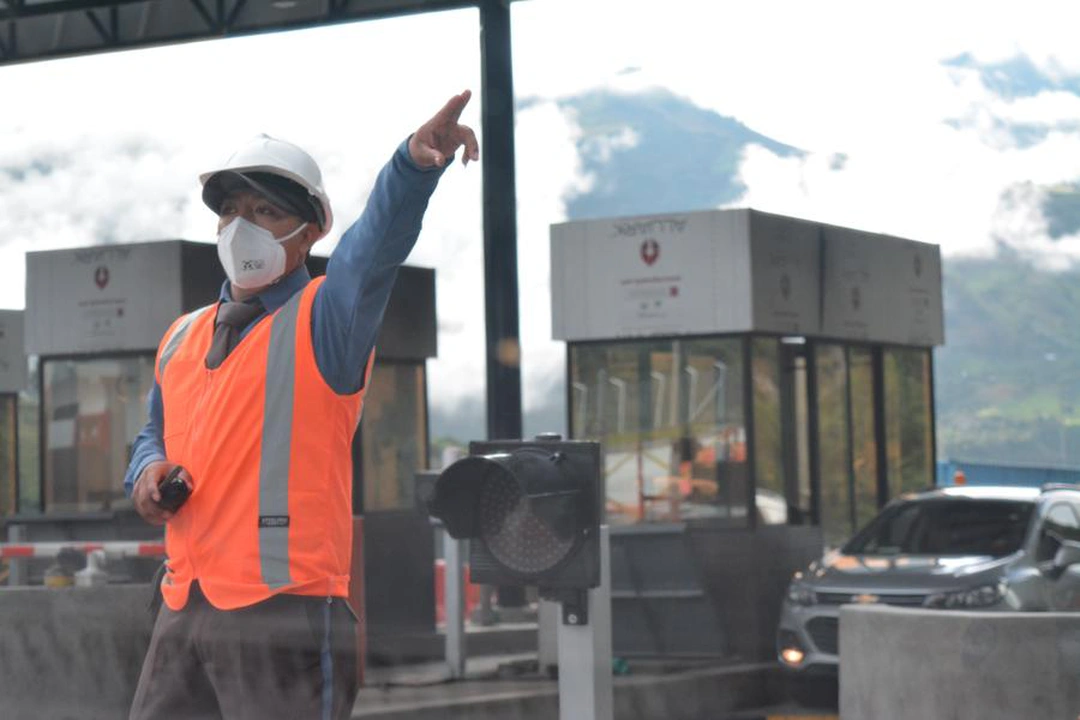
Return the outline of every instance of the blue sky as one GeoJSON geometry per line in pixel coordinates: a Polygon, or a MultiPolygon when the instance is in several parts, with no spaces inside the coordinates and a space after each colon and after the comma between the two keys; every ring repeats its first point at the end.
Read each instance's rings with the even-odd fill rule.
{"type": "MultiPolygon", "coordinates": [[[[1080,255],[1080,238],[1050,239],[1038,210],[1040,187],[1080,179],[1080,44],[1074,39],[1080,8],[1076,2],[754,2],[570,0],[523,0],[512,5],[516,97],[533,100],[517,117],[520,281],[526,406],[540,402],[562,372],[563,346],[551,341],[548,299],[548,227],[566,219],[566,199],[595,181],[582,170],[575,118],[555,105],[557,99],[600,87],[629,93],[660,86],[705,108],[737,119],[759,133],[807,152],[800,157],[780,157],[762,147],[749,147],[739,171],[748,193],[735,204],[939,243],[946,254],[990,253],[998,240],[1007,242],[1058,268],[1080,255]],[[1017,126],[1039,127],[1033,144],[1017,142],[1017,126]],[[1008,84],[1020,58],[1031,82],[1008,84]]],[[[468,10],[0,68],[0,307],[23,307],[25,251],[175,237],[213,241],[215,220],[200,202],[197,173],[223,160],[237,143],[258,132],[277,134],[310,149],[323,166],[339,225],[318,251],[328,252],[351,217],[359,213],[371,182],[396,145],[455,91],[479,87],[478,14],[468,10]]],[[[448,171],[430,206],[421,240],[408,262],[437,269],[441,356],[430,364],[432,401],[448,406],[483,392],[483,314],[481,242],[481,167],[448,171]]],[[[630,129],[615,140],[611,152],[636,141],[630,129]]],[[[479,103],[474,101],[464,119],[479,129],[479,103]]]]}

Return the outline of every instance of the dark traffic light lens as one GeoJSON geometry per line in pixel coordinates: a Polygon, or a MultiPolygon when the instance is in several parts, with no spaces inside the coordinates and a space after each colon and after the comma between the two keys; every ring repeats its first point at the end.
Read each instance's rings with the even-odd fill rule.
{"type": "Polygon", "coordinates": [[[470,539],[470,572],[474,582],[492,585],[534,585],[544,590],[595,588],[599,583],[599,524],[603,498],[599,443],[561,440],[544,437],[533,442],[510,440],[470,443],[470,456],[457,461],[441,472],[426,503],[429,513],[440,520],[452,539],[470,539]]]}
{"type": "Polygon", "coordinates": [[[544,572],[556,566],[574,550],[575,535],[560,537],[555,528],[542,521],[535,513],[531,503],[518,482],[506,471],[491,474],[484,484],[478,499],[478,508],[480,537],[497,561],[510,570],[524,574],[544,572]]]}

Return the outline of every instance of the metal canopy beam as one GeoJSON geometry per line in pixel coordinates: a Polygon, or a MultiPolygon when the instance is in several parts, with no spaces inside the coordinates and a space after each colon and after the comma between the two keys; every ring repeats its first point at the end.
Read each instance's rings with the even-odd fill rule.
{"type": "Polygon", "coordinates": [[[106,9],[135,3],[141,0],[52,0],[27,5],[24,0],[13,0],[9,2],[0,2],[0,21],[7,20],[55,15],[68,12],[76,12],[91,11],[97,9],[106,9]]]}
{"type": "Polygon", "coordinates": [[[247,35],[287,29],[298,29],[338,23],[477,6],[478,0],[49,0],[34,2],[23,0],[0,0],[0,65],[222,37],[247,35]]]}

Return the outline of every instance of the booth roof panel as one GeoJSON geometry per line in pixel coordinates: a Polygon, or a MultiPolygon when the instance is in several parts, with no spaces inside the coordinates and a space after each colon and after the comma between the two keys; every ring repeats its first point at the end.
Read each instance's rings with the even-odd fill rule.
{"type": "Polygon", "coordinates": [[[882,235],[872,235],[847,228],[824,226],[823,231],[823,308],[821,333],[826,336],[903,345],[927,346],[943,344],[944,336],[940,253],[938,246],[882,235]]]}
{"type": "Polygon", "coordinates": [[[84,248],[27,253],[27,351],[32,354],[52,355],[155,350],[169,324],[182,313],[182,287],[184,282],[180,251],[182,240],[124,245],[107,245],[84,248]]]}
{"type": "Polygon", "coordinates": [[[944,343],[940,248],[935,245],[747,209],[733,209],[569,222],[551,227],[553,338],[578,341],[645,336],[707,335],[750,332],[875,342],[926,347],[944,343]]]}
{"type": "MultiPolygon", "coordinates": [[[[181,314],[218,300],[224,278],[214,244],[179,240],[33,252],[27,253],[26,353],[49,356],[126,352],[154,352],[168,326],[181,314]]],[[[422,360],[436,355],[436,319],[434,270],[403,265],[392,290],[378,342],[378,358],[386,360],[422,360]]],[[[327,257],[310,255],[307,266],[313,277],[326,273],[327,257]]]]}
{"type": "Polygon", "coordinates": [[[699,332],[749,330],[751,326],[747,211],[673,214],[583,221],[555,225],[551,227],[553,336],[557,339],[590,339],[699,332]]]}
{"type": "Polygon", "coordinates": [[[749,275],[752,287],[753,327],[756,331],[795,335],[814,334],[819,330],[821,309],[820,228],[814,223],[776,215],[751,212],[749,233],[751,261],[749,275]]]}

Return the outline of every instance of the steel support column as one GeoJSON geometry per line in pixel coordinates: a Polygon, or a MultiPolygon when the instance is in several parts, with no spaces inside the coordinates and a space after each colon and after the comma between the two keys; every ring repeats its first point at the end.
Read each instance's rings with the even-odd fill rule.
{"type": "Polygon", "coordinates": [[[522,426],[516,234],[516,206],[514,144],[514,100],[511,63],[510,10],[508,0],[481,0],[482,74],[482,121],[484,148],[481,154],[483,166],[483,200],[487,384],[487,427],[489,439],[516,439],[522,437],[522,426]]]}
{"type": "MultiPolygon", "coordinates": [[[[516,197],[514,151],[514,103],[509,0],[479,0],[481,26],[482,122],[484,148],[481,153],[483,172],[483,202],[487,393],[487,433],[489,439],[515,439],[523,437],[517,270],[516,197]]],[[[525,606],[525,596],[522,587],[499,587],[499,605],[505,608],[525,606]]]]}

